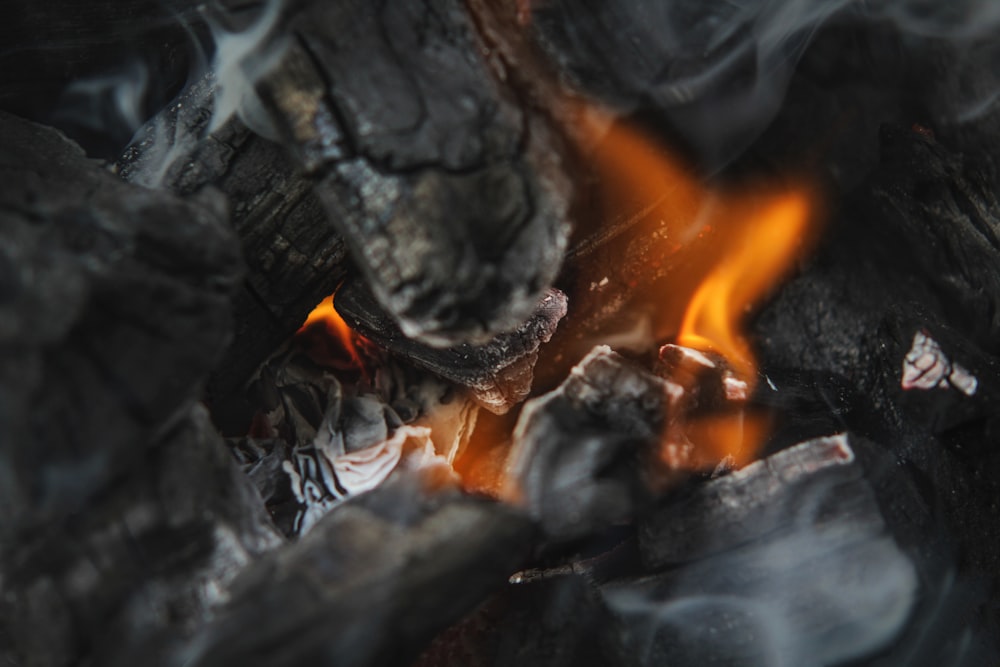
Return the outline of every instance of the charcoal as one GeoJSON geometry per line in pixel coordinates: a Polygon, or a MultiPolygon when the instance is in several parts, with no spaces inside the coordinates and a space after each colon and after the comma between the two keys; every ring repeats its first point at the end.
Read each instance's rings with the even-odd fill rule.
{"type": "Polygon", "coordinates": [[[654,486],[652,481],[662,430],[666,424],[668,405],[680,388],[631,364],[605,346],[598,346],[572,370],[570,377],[556,390],[526,403],[519,418],[509,459],[510,495],[519,499],[542,525],[547,535],[555,541],[578,539],[605,528],[612,523],[628,519],[638,507],[650,499],[654,486]]]}
{"type": "Polygon", "coordinates": [[[862,656],[886,645],[899,633],[917,601],[918,579],[914,563],[893,540],[846,435],[808,441],[697,488],[687,499],[652,513],[640,532],[640,546],[645,562],[663,572],[609,582],[600,588],[607,604],[629,629],[629,640],[642,655],[641,664],[778,664],[826,665],[862,656]]]}
{"type": "Polygon", "coordinates": [[[169,101],[183,87],[197,57],[199,43],[207,32],[199,1],[191,0],[130,0],[126,3],[110,0],[82,4],[69,0],[58,0],[41,4],[17,1],[8,5],[2,30],[4,49],[0,57],[0,108],[27,119],[54,125],[82,144],[89,154],[112,160],[138,128],[138,124],[169,101]]]}
{"type": "Polygon", "coordinates": [[[531,316],[514,331],[499,335],[483,345],[463,344],[448,348],[430,347],[408,338],[380,308],[373,296],[358,281],[347,281],[335,295],[335,307],[352,328],[381,347],[439,376],[471,390],[475,401],[493,413],[502,414],[524,399],[530,391],[534,367],[540,346],[549,340],[567,309],[566,297],[559,290],[550,289],[538,304],[531,316]]]}
{"type": "Polygon", "coordinates": [[[230,334],[229,297],[240,275],[238,246],[226,223],[221,202],[209,192],[189,200],[124,184],[83,155],[81,150],[55,131],[0,113],[0,168],[3,172],[0,266],[5,296],[0,312],[0,447],[4,512],[0,532],[5,552],[14,535],[81,510],[105,484],[137,462],[154,436],[183,414],[197,396],[210,368],[218,361],[230,334]]]}
{"type": "Polygon", "coordinates": [[[881,131],[881,162],[839,213],[818,256],[803,273],[784,287],[778,297],[761,312],[754,324],[766,365],[834,372],[860,384],[868,383],[873,365],[868,362],[880,353],[879,333],[887,316],[932,325],[940,323],[965,332],[971,343],[990,351],[997,336],[1000,299],[1000,279],[992,268],[1000,259],[1000,214],[988,165],[952,152],[931,137],[908,128],[889,125],[881,131]]]}
{"type": "Polygon", "coordinates": [[[217,401],[237,395],[268,356],[297,330],[313,307],[334,290],[347,273],[346,249],[312,190],[312,182],[298,173],[284,148],[252,131],[236,117],[209,133],[218,86],[212,76],[206,76],[191,85],[171,106],[149,121],[116,164],[122,179],[187,195],[209,186],[220,189],[230,202],[232,224],[241,241],[243,255],[250,272],[232,303],[236,332],[224,360],[213,373],[209,391],[217,401]]]}
{"type": "Polygon", "coordinates": [[[871,490],[863,479],[861,467],[853,464],[855,456],[844,435],[813,440],[782,451],[702,486],[683,500],[673,500],[661,511],[655,512],[642,521],[639,534],[641,554],[646,565],[654,569],[673,566],[727,552],[749,543],[769,539],[772,534],[786,527],[799,512],[814,525],[843,522],[859,533],[881,528],[882,520],[875,507],[871,490]]]}
{"type": "Polygon", "coordinates": [[[7,631],[0,654],[12,664],[53,665],[73,664],[91,655],[96,664],[107,664],[102,658],[139,644],[168,625],[195,630],[225,599],[223,591],[248,562],[283,542],[266,513],[260,497],[237,466],[212,427],[204,408],[195,406],[184,415],[129,474],[108,487],[80,513],[32,539],[8,546],[0,601],[0,622],[7,631]]]}
{"type": "Polygon", "coordinates": [[[413,667],[499,667],[516,664],[525,667],[567,667],[571,665],[612,667],[636,664],[635,656],[621,641],[620,628],[589,581],[578,575],[565,574],[523,583],[513,583],[482,605],[473,613],[438,637],[413,667]]]}
{"type": "Polygon", "coordinates": [[[531,522],[516,510],[481,498],[465,496],[427,470],[397,478],[372,492],[345,503],[324,518],[302,540],[251,565],[231,587],[232,600],[183,647],[172,648],[168,639],[158,646],[168,647],[152,665],[296,665],[334,661],[344,666],[409,664],[434,634],[472,609],[500,587],[524,559],[533,530],[531,522]]]}
{"type": "Polygon", "coordinates": [[[485,342],[499,333],[512,330],[527,319],[558,271],[566,241],[569,187],[560,167],[555,140],[538,117],[523,113],[489,67],[473,25],[462,4],[454,0],[429,0],[380,6],[359,2],[338,4],[305,3],[284,19],[285,29],[298,37],[286,50],[285,59],[258,81],[257,90],[279,133],[293,144],[301,166],[316,180],[316,190],[378,300],[409,337],[437,346],[485,342]],[[289,78],[304,83],[303,94],[289,97],[289,88],[289,78]]]}

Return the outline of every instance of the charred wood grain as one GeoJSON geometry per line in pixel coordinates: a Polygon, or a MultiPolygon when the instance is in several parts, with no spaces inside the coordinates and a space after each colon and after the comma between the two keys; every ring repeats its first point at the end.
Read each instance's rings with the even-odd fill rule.
{"type": "Polygon", "coordinates": [[[476,402],[495,413],[503,414],[526,397],[531,388],[534,367],[540,346],[550,339],[567,309],[566,298],[560,291],[550,289],[538,304],[531,316],[514,331],[501,334],[482,345],[463,344],[447,348],[429,347],[406,337],[393,320],[382,311],[377,301],[357,279],[342,284],[335,297],[335,306],[351,327],[380,346],[420,367],[471,390],[476,402]]]}
{"type": "Polygon", "coordinates": [[[408,336],[430,344],[481,343],[525,321],[559,269],[568,231],[566,216],[569,191],[551,133],[540,119],[522,110],[484,60],[483,47],[463,6],[453,0],[429,0],[417,3],[301,3],[287,18],[286,31],[294,36],[282,62],[259,81],[257,88],[280,134],[294,145],[301,165],[316,181],[316,190],[380,303],[397,321],[408,336]],[[290,97],[289,89],[303,92],[290,97]]]}
{"type": "Polygon", "coordinates": [[[154,437],[195,400],[211,367],[218,361],[230,335],[229,297],[240,275],[238,244],[225,222],[222,203],[210,193],[190,200],[125,184],[85,157],[78,147],[54,131],[5,114],[0,115],[0,167],[5,185],[0,192],[0,266],[5,294],[0,313],[0,439],[3,548],[10,548],[12,537],[80,510],[107,482],[136,463],[154,437]]]}
{"type": "Polygon", "coordinates": [[[332,292],[347,273],[346,249],[312,190],[312,182],[298,173],[283,147],[251,131],[240,119],[234,117],[214,132],[209,132],[217,86],[211,76],[196,82],[166,110],[148,124],[117,164],[123,179],[188,195],[210,186],[221,190],[229,201],[231,223],[240,239],[248,276],[232,301],[236,333],[225,357],[212,376],[209,390],[214,399],[225,400],[238,393],[271,353],[293,334],[313,307],[332,292]]]}

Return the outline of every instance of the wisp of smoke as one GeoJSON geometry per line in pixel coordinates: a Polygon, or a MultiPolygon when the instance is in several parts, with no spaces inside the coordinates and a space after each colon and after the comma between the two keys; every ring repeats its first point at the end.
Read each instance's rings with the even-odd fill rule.
{"type": "MultiPolygon", "coordinates": [[[[544,0],[538,3],[539,31],[579,74],[587,89],[626,114],[647,103],[664,112],[710,164],[721,165],[744,150],[777,115],[794,70],[818,31],[833,22],[894,26],[902,35],[935,38],[957,44],[971,43],[993,34],[1000,25],[1000,4],[992,0],[959,0],[950,3],[937,0],[730,0],[726,2],[623,0],[544,0]],[[582,28],[564,18],[582,10],[597,15],[591,26],[582,28]]],[[[971,106],[989,95],[985,94],[968,102],[971,106]]]]}
{"type": "Polygon", "coordinates": [[[161,187],[172,166],[179,159],[188,156],[203,137],[219,129],[236,115],[251,129],[264,136],[274,135],[255,92],[255,83],[278,62],[285,48],[286,40],[273,34],[281,14],[282,0],[267,0],[254,17],[237,30],[227,27],[235,18],[216,8],[212,13],[205,11],[205,21],[209,28],[215,48],[211,62],[192,74],[190,83],[172,105],[145,124],[132,139],[130,149],[140,156],[141,161],[130,169],[129,180],[147,187],[161,187]]]}
{"type": "Polygon", "coordinates": [[[917,572],[911,560],[897,546],[878,517],[841,509],[856,500],[857,485],[847,490],[834,482],[811,484],[805,495],[791,498],[782,506],[783,518],[779,531],[717,554],[703,557],[669,572],[643,580],[606,586],[603,590],[607,603],[631,627],[631,641],[643,665],[676,664],[713,664],[806,667],[836,664],[868,655],[886,645],[901,632],[914,607],[918,585],[917,572]]]}

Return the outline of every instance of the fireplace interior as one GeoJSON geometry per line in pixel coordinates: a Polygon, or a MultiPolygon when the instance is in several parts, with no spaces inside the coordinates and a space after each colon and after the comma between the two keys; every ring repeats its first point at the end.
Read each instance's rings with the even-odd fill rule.
{"type": "Polygon", "coordinates": [[[634,0],[211,0],[112,0],[17,2],[7,9],[0,75],[0,664],[15,666],[403,665],[416,667],[724,665],[987,665],[1000,663],[1000,482],[1000,74],[1000,11],[988,0],[882,2],[634,0]]]}

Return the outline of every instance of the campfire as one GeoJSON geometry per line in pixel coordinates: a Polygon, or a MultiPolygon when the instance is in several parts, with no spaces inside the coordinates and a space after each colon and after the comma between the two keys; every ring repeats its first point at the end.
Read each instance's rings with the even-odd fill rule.
{"type": "Polygon", "coordinates": [[[994,59],[1000,12],[977,0],[936,8],[923,3],[753,3],[435,0],[379,3],[274,0],[210,3],[128,1],[129,21],[112,20],[67,2],[23,7],[24,26],[0,57],[0,154],[4,176],[0,231],[0,482],[5,508],[0,547],[0,656],[7,665],[387,665],[468,667],[516,665],[982,665],[999,661],[996,414],[1000,392],[1000,151],[994,59]]]}

